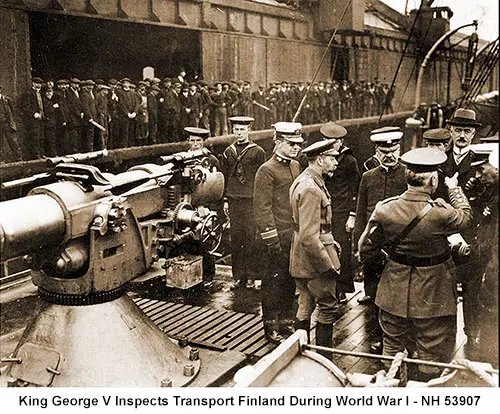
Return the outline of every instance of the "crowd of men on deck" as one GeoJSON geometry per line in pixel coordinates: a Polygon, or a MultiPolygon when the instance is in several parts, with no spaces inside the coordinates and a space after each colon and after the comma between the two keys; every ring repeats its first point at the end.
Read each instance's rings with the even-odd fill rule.
{"type": "MultiPolygon", "coordinates": [[[[275,146],[272,154],[268,154],[247,136],[254,118],[242,116],[230,117],[235,140],[222,154],[220,167],[226,178],[225,208],[230,218],[232,268],[236,289],[244,291],[260,285],[254,282],[260,278],[263,321],[267,338],[277,344],[297,329],[312,330],[311,316],[316,308],[316,345],[331,347],[339,312],[354,289],[355,266],[352,259],[356,257],[362,265],[365,295],[358,298],[358,302],[369,307],[379,325],[379,342],[371,344],[370,351],[392,356],[405,351],[412,357],[431,362],[451,362],[457,334],[457,288],[461,289],[464,317],[464,330],[468,338],[466,355],[469,359],[498,364],[498,136],[472,145],[478,124],[474,110],[458,108],[445,127],[424,132],[425,148],[419,148],[400,154],[404,132],[398,127],[389,126],[373,130],[370,138],[375,145],[375,154],[361,166],[348,146],[350,136],[345,128],[331,121],[320,128],[320,137],[305,143],[301,133],[302,123],[278,122],[273,125],[275,146]],[[298,291],[298,310],[294,312],[294,297],[298,291]],[[457,245],[456,237],[465,239],[457,245]]],[[[423,364],[412,374],[414,379],[426,381],[440,375],[440,369],[423,364]]],[[[331,353],[320,351],[328,359],[331,353]]],[[[207,138],[210,131],[202,129],[207,138]]]]}
{"type": "Polygon", "coordinates": [[[8,162],[75,153],[179,141],[185,139],[184,127],[201,127],[209,130],[211,136],[226,135],[230,127],[228,120],[233,115],[251,116],[255,119],[254,130],[264,129],[278,121],[292,121],[298,108],[302,104],[297,121],[307,125],[348,118],[374,116],[386,112],[393,112],[392,103],[393,91],[389,92],[389,86],[376,78],[371,82],[330,81],[311,84],[304,82],[281,82],[253,87],[249,81],[219,81],[208,83],[202,80],[187,83],[181,73],[178,77],[162,79],[154,78],[134,82],[129,78],[104,80],[100,79],[81,80],[76,78],[54,80],[44,80],[38,77],[32,78],[32,87],[21,97],[17,111],[11,99],[2,95],[2,125],[1,138],[9,145],[10,153],[2,156],[2,161],[8,162]],[[22,123],[26,129],[24,142],[20,142],[16,135],[16,128],[22,123]]]}

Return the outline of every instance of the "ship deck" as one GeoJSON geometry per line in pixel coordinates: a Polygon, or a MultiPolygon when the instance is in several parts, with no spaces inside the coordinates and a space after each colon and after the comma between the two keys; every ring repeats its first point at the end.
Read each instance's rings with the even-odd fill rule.
{"type": "MultiPolygon", "coordinates": [[[[190,345],[217,351],[232,350],[242,352],[251,364],[275,348],[265,337],[260,312],[260,291],[241,289],[235,291],[230,289],[231,279],[227,270],[221,269],[209,283],[188,292],[166,288],[160,279],[144,280],[133,285],[128,293],[144,313],[167,335],[175,339],[187,341],[190,345]]],[[[363,295],[362,284],[357,282],[355,292],[348,295],[348,301],[338,312],[338,318],[334,325],[333,347],[343,350],[358,352],[369,352],[370,345],[377,340],[375,313],[369,305],[359,304],[357,300],[363,295]]],[[[29,280],[7,292],[1,292],[0,357],[7,357],[13,352],[37,303],[36,289],[29,280]]],[[[385,367],[375,359],[354,356],[334,355],[334,362],[345,372],[355,372],[367,374],[373,374],[385,367]]],[[[461,303],[459,305],[459,318],[455,357],[460,358],[464,356],[465,335],[462,329],[461,303]]],[[[311,330],[311,342],[315,343],[315,329],[311,330]]],[[[1,364],[0,373],[5,370],[7,364],[1,364]]]]}

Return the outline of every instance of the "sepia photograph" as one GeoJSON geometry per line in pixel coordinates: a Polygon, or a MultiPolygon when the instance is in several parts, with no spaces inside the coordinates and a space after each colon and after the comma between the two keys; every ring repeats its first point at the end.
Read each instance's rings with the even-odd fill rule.
{"type": "Polygon", "coordinates": [[[127,408],[137,410],[168,408],[189,412],[232,412],[236,409],[315,410],[338,408],[356,411],[486,409],[499,386],[498,327],[499,10],[493,0],[0,0],[0,396],[12,412],[127,408]]]}

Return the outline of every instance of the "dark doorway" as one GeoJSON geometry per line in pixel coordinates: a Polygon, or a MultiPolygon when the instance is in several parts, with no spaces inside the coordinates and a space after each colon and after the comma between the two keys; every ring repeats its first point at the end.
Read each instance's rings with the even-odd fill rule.
{"type": "Polygon", "coordinates": [[[348,80],[349,78],[349,52],[347,48],[334,48],[332,51],[332,61],[331,59],[332,64],[331,73],[332,79],[337,81],[348,80]]]}
{"type": "Polygon", "coordinates": [[[136,80],[142,78],[142,69],[148,65],[154,68],[156,77],[177,76],[181,68],[185,69],[188,76],[196,71],[200,73],[200,35],[197,31],[144,24],[44,13],[32,12],[30,16],[30,32],[32,75],[48,79],[66,78],[75,76],[81,79],[102,78],[106,80],[110,78],[120,78],[126,76],[136,80]]]}

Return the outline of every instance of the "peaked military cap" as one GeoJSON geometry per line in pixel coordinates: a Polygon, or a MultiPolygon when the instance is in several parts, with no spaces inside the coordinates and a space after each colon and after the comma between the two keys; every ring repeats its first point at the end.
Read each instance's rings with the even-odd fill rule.
{"type": "Polygon", "coordinates": [[[451,133],[448,129],[442,128],[438,128],[434,129],[431,129],[424,132],[423,137],[425,139],[429,141],[438,142],[448,142],[451,138],[451,133]]]}
{"type": "Polygon", "coordinates": [[[42,83],[44,82],[42,78],[38,77],[33,77],[32,80],[33,83],[42,83]]]}
{"type": "Polygon", "coordinates": [[[230,117],[229,120],[233,125],[250,125],[254,120],[254,118],[246,116],[232,116],[234,117],[230,117]]]}
{"type": "Polygon", "coordinates": [[[90,79],[86,81],[86,84],[89,85],[94,86],[96,83],[91,79],[90,79]]]}
{"type": "Polygon", "coordinates": [[[304,142],[304,140],[301,134],[302,124],[297,122],[278,122],[272,125],[275,130],[276,137],[280,137],[286,140],[291,142],[300,144],[304,142]]]}
{"type": "Polygon", "coordinates": [[[147,88],[148,84],[146,81],[142,81],[142,80],[138,82],[138,86],[140,87],[141,86],[146,86],[147,88]]]}
{"type": "Polygon", "coordinates": [[[494,143],[490,142],[490,143],[473,144],[469,146],[470,152],[472,157],[471,164],[474,167],[483,164],[488,161],[490,156],[494,152],[495,148],[498,149],[498,142],[494,143]]]}
{"type": "Polygon", "coordinates": [[[112,78],[113,79],[109,79],[108,84],[111,85],[117,85],[118,81],[116,79],[112,78]]]}
{"type": "Polygon", "coordinates": [[[70,83],[79,84],[82,82],[77,78],[71,78],[70,83]]]}
{"type": "Polygon", "coordinates": [[[66,79],[60,79],[55,82],[59,85],[65,85],[69,84],[69,81],[66,79]]]}
{"type": "Polygon", "coordinates": [[[96,84],[100,84],[101,85],[105,83],[104,80],[100,79],[96,79],[95,82],[96,84]]]}
{"type": "Polygon", "coordinates": [[[161,83],[161,80],[159,78],[155,77],[154,76],[151,80],[152,85],[153,84],[157,84],[161,83]]]}
{"type": "Polygon", "coordinates": [[[458,108],[453,115],[451,119],[447,121],[447,125],[458,126],[465,126],[478,127],[482,124],[476,121],[476,112],[473,110],[461,108],[458,108]]]}
{"type": "Polygon", "coordinates": [[[371,132],[370,140],[377,145],[389,147],[399,143],[403,135],[403,131],[399,127],[393,126],[389,126],[385,127],[379,128],[372,131],[371,132]]]}
{"type": "Polygon", "coordinates": [[[302,150],[302,153],[309,157],[315,156],[323,154],[328,155],[338,155],[338,152],[334,149],[335,139],[326,139],[314,143],[308,146],[302,150]]]}
{"type": "Polygon", "coordinates": [[[121,80],[122,83],[127,82],[131,83],[132,82],[130,78],[126,77],[121,80]]]}
{"type": "Polygon", "coordinates": [[[160,87],[157,84],[153,84],[150,88],[150,90],[157,91],[161,91],[160,87]]]}
{"type": "Polygon", "coordinates": [[[347,131],[344,127],[333,122],[331,122],[324,125],[320,128],[320,132],[325,138],[330,139],[336,139],[341,138],[347,135],[347,131]]]}
{"type": "Polygon", "coordinates": [[[210,131],[206,129],[194,127],[185,127],[184,130],[189,136],[201,137],[199,138],[205,139],[209,137],[210,131]]]}
{"type": "Polygon", "coordinates": [[[410,150],[401,156],[401,162],[405,164],[409,170],[417,172],[428,172],[437,171],[442,164],[447,160],[446,154],[442,151],[432,148],[416,148],[418,149],[410,150]]]}

